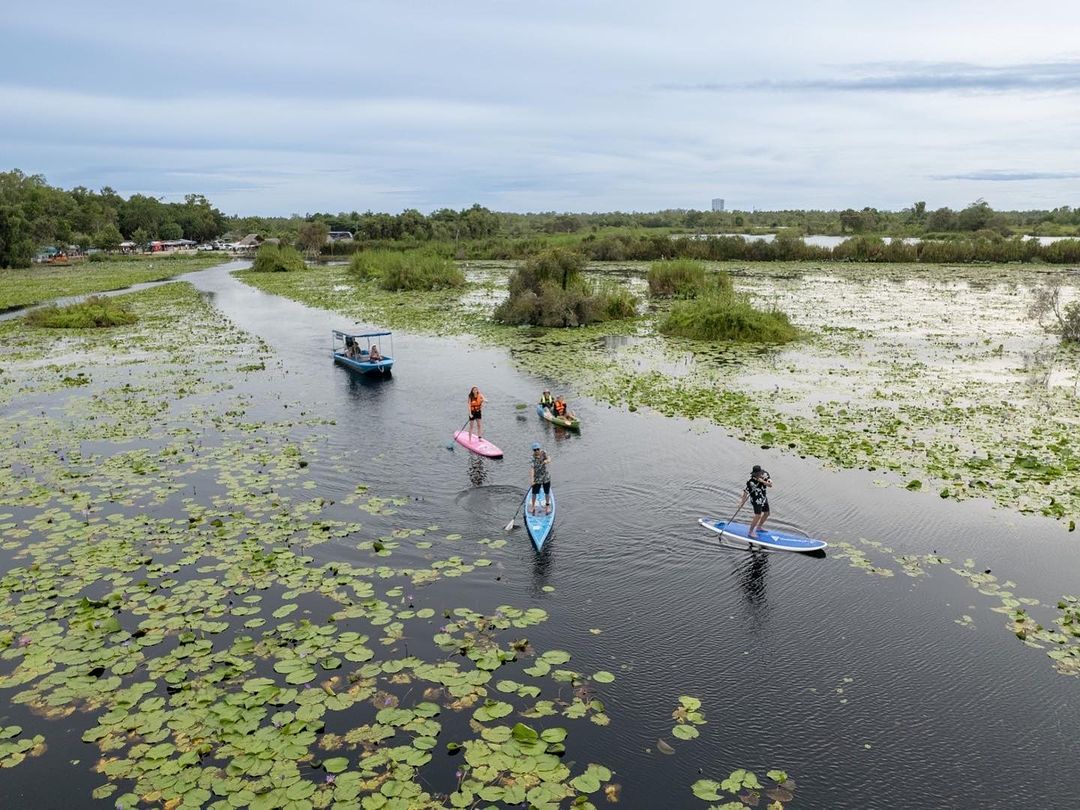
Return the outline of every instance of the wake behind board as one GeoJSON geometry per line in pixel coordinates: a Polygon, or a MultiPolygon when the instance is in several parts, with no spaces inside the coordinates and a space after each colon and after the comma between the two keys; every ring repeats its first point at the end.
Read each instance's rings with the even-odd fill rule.
{"type": "Polygon", "coordinates": [[[812,552],[821,550],[826,548],[828,544],[824,541],[810,538],[799,537],[781,532],[776,532],[768,530],[758,530],[756,538],[748,538],[749,525],[743,523],[720,521],[709,518],[702,518],[697,522],[706,528],[718,534],[723,538],[730,538],[771,549],[795,552],[812,552]]]}
{"type": "Polygon", "coordinates": [[[544,544],[551,532],[555,518],[556,504],[553,490],[546,497],[543,492],[538,494],[536,503],[538,514],[532,515],[529,510],[532,495],[531,490],[527,490],[525,495],[524,516],[526,529],[537,551],[541,551],[544,544]],[[550,514],[544,514],[546,507],[545,497],[550,498],[551,508],[550,514]]]}
{"type": "Polygon", "coordinates": [[[467,430],[459,430],[454,435],[454,440],[467,449],[479,455],[492,458],[502,458],[504,454],[502,450],[487,440],[477,437],[474,433],[471,437],[467,430]]]}

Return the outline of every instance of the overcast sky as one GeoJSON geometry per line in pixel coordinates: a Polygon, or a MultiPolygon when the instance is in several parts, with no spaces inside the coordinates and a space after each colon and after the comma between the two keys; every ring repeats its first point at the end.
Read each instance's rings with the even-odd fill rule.
{"type": "Polygon", "coordinates": [[[981,196],[997,208],[1080,206],[1080,3],[950,2],[743,2],[435,1],[285,3],[278,0],[159,3],[9,0],[0,15],[0,167],[44,174],[53,185],[111,187],[175,200],[190,192],[203,193],[227,213],[289,214],[316,211],[460,208],[476,202],[497,210],[645,210],[709,207],[711,197],[724,197],[729,208],[903,208],[915,200],[958,208],[981,196]]]}

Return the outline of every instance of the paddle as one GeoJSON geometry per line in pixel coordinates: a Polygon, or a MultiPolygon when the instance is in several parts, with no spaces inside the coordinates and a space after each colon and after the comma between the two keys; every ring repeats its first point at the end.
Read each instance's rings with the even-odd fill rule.
{"type": "MultiPolygon", "coordinates": [[[[453,438],[447,443],[446,448],[452,451],[454,447],[455,442],[453,438]]],[[[466,421],[461,427],[455,434],[459,433],[464,430],[468,425],[472,418],[466,420],[466,421]]]]}
{"type": "MultiPolygon", "coordinates": [[[[745,501],[743,501],[729,519],[729,520],[720,524],[721,527],[725,527],[729,525],[734,519],[737,515],[745,503],[745,501]]],[[[722,543],[723,541],[723,537],[722,533],[719,537],[719,542],[722,543]]]]}
{"type": "Polygon", "coordinates": [[[519,504],[510,522],[504,527],[504,531],[509,531],[513,529],[515,525],[515,520],[518,514],[523,507],[528,497],[528,492],[519,504]]]}

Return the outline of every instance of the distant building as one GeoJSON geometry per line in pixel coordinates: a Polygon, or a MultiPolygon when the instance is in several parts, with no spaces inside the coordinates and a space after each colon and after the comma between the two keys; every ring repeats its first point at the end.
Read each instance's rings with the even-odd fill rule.
{"type": "Polygon", "coordinates": [[[711,210],[715,212],[719,211],[721,212],[725,210],[725,198],[713,198],[711,202],[711,210]]]}
{"type": "Polygon", "coordinates": [[[348,231],[329,231],[327,239],[328,242],[347,241],[353,241],[353,233],[348,231]]]}

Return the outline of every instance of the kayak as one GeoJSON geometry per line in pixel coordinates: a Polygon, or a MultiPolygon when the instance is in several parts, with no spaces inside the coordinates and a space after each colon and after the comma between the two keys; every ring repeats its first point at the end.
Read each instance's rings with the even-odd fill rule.
{"type": "Polygon", "coordinates": [[[532,495],[531,490],[527,490],[523,509],[526,529],[537,551],[541,551],[544,544],[551,532],[555,518],[556,506],[553,489],[548,495],[551,503],[551,511],[549,515],[544,513],[546,505],[544,500],[545,496],[542,491],[537,497],[537,505],[538,514],[534,515],[530,513],[529,508],[532,495]]]}
{"type": "Polygon", "coordinates": [[[471,451],[479,455],[494,458],[502,458],[504,454],[502,450],[487,440],[477,437],[474,433],[471,437],[468,431],[460,430],[454,434],[454,440],[461,445],[471,451]]]}
{"type": "Polygon", "coordinates": [[[573,430],[580,430],[580,419],[576,418],[572,419],[565,417],[555,416],[550,410],[546,409],[541,405],[537,404],[536,409],[539,416],[544,419],[556,425],[564,427],[573,430]]]}
{"type": "Polygon", "coordinates": [[[749,525],[740,523],[720,521],[709,518],[703,518],[698,521],[702,526],[722,536],[771,549],[795,552],[812,552],[821,550],[826,548],[828,544],[821,540],[796,536],[768,530],[759,530],[755,538],[748,538],[749,525]]]}

